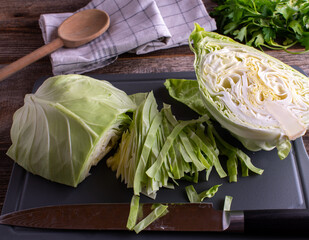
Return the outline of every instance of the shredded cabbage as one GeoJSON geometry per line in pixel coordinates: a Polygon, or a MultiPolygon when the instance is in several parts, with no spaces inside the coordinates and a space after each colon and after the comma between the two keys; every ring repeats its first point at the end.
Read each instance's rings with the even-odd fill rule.
{"type": "Polygon", "coordinates": [[[133,230],[136,224],[138,219],[138,215],[140,208],[140,203],[139,205],[140,197],[136,195],[133,195],[131,201],[130,206],[130,210],[128,218],[126,227],[130,230],[133,230]]]}
{"type": "Polygon", "coordinates": [[[116,176],[126,183],[128,188],[133,188],[134,195],[139,196],[141,193],[151,198],[155,198],[158,190],[162,187],[173,188],[179,179],[184,179],[197,183],[199,172],[206,170],[206,180],[208,180],[211,171],[214,169],[221,178],[229,176],[230,181],[237,181],[237,164],[240,160],[243,171],[243,176],[248,176],[248,169],[258,174],[262,174],[263,170],[255,167],[248,156],[238,148],[232,146],[223,140],[214,128],[206,114],[197,119],[182,121],[177,120],[172,113],[170,105],[164,104],[160,112],[152,91],[149,93],[141,93],[130,96],[138,106],[133,113],[133,119],[128,129],[123,134],[117,152],[106,160],[107,164],[113,171],[116,171],[116,176]],[[219,158],[220,154],[229,157],[232,153],[234,157],[235,164],[231,165],[227,160],[227,174],[222,166],[222,162],[219,158]]]}
{"type": "Polygon", "coordinates": [[[157,204],[150,214],[148,215],[143,219],[136,224],[133,229],[137,234],[146,228],[155,221],[168,213],[168,205],[161,204],[157,204]]]}
{"type": "Polygon", "coordinates": [[[210,189],[200,192],[202,193],[197,193],[193,185],[186,186],[185,191],[186,189],[187,196],[189,200],[190,203],[199,203],[203,202],[205,198],[211,198],[217,193],[218,189],[222,184],[212,186],[210,189]]]}
{"type": "Polygon", "coordinates": [[[138,100],[139,104],[133,114],[133,119],[128,129],[123,134],[118,148],[116,154],[107,159],[107,165],[116,171],[116,178],[120,177],[126,183],[128,188],[133,188],[135,196],[142,193],[151,198],[156,198],[156,193],[161,187],[172,188],[174,186],[169,180],[175,181],[186,177],[197,176],[199,171],[206,169],[210,170],[215,161],[217,169],[222,169],[219,174],[223,177],[226,175],[220,164],[215,146],[209,145],[209,149],[204,143],[200,143],[199,137],[194,135],[194,127],[204,122],[208,119],[207,115],[200,118],[188,121],[177,121],[172,114],[170,105],[164,105],[160,112],[152,91],[141,97],[141,93],[137,96],[133,95],[132,99],[138,100]],[[190,139],[190,135],[195,136],[194,141],[190,139]],[[198,141],[200,146],[196,145],[198,141]],[[201,145],[203,149],[199,149],[201,145]]]}
{"type": "Polygon", "coordinates": [[[231,210],[231,206],[233,198],[232,196],[225,196],[223,211],[229,211],[231,210]]]}

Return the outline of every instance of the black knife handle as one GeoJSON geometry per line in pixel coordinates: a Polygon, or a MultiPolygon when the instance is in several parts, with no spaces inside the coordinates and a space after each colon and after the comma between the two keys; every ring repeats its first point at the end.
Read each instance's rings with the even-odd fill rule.
{"type": "Polygon", "coordinates": [[[287,209],[283,210],[252,210],[244,211],[244,227],[245,233],[263,233],[286,234],[305,235],[309,236],[309,210],[305,209],[287,209]]]}

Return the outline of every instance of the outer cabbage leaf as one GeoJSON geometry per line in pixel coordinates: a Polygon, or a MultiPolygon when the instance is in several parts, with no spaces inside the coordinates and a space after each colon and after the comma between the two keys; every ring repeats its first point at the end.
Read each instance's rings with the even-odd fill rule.
{"type": "Polygon", "coordinates": [[[195,54],[194,66],[202,98],[208,111],[222,126],[230,131],[234,136],[240,140],[247,149],[254,151],[262,149],[269,150],[277,147],[279,156],[282,160],[288,155],[291,145],[289,140],[293,140],[303,135],[307,130],[309,123],[309,83],[308,78],[291,67],[276,59],[256,49],[239,43],[225,36],[212,32],[207,32],[197,24],[190,36],[190,47],[195,54]]]}
{"type": "Polygon", "coordinates": [[[201,92],[199,90],[199,86],[197,81],[195,80],[183,79],[167,79],[164,84],[168,91],[169,91],[169,95],[178,101],[183,103],[189,107],[200,115],[210,114],[209,113],[206,107],[202,98],[201,92]]]}
{"type": "Polygon", "coordinates": [[[125,112],[134,110],[136,106],[126,94],[105,81],[101,81],[85,76],[72,74],[53,77],[46,80],[36,92],[25,96],[24,105],[14,114],[11,132],[12,145],[6,153],[21,166],[31,172],[50,180],[72,186],[76,186],[86,178],[92,165],[97,164],[114,146],[125,128],[130,124],[131,120],[125,112]]]}

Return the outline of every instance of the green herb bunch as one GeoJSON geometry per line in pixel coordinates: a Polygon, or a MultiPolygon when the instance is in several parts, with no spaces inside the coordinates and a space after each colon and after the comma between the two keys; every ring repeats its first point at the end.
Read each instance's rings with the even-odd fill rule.
{"type": "Polygon", "coordinates": [[[262,47],[267,47],[271,49],[282,49],[289,52],[287,49],[298,43],[305,47],[306,51],[298,52],[296,53],[302,53],[309,50],[309,0],[214,0],[219,4],[210,14],[215,18],[217,23],[218,31],[223,34],[232,36],[233,38],[245,43],[250,46],[256,47],[262,49],[262,47]]]}

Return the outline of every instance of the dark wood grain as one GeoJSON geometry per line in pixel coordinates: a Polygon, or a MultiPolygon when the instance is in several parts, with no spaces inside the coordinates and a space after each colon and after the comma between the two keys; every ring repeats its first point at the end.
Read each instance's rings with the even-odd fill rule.
{"type": "MultiPolygon", "coordinates": [[[[0,0],[0,68],[31,52],[44,44],[38,22],[41,13],[73,12],[86,5],[90,0],[14,0],[8,1],[0,0]]],[[[43,76],[51,76],[52,74],[49,58],[46,57],[31,65],[9,78],[0,83],[0,212],[2,208],[10,176],[13,163],[11,159],[5,154],[10,145],[10,129],[14,112],[23,105],[24,94],[31,93],[34,82],[39,78],[43,76]]],[[[121,55],[116,62],[104,68],[91,72],[95,74],[106,73],[110,74],[121,73],[140,73],[193,71],[193,63],[194,57],[188,46],[159,51],[144,55],[126,54],[121,55]]],[[[283,51],[270,51],[266,49],[266,52],[275,57],[290,65],[295,65],[300,67],[309,75],[309,54],[297,55],[289,54],[283,51]]],[[[209,12],[216,4],[209,0],[203,1],[209,12]]],[[[307,152],[309,149],[309,133],[303,137],[307,152]]],[[[295,50],[299,50],[299,45],[295,50]]]]}

